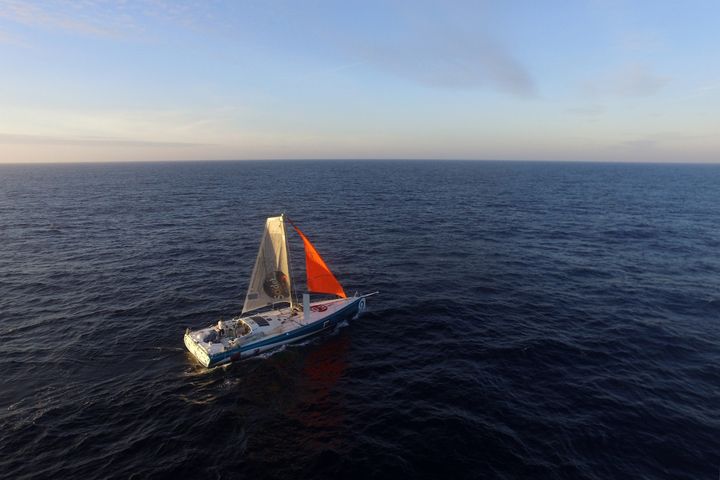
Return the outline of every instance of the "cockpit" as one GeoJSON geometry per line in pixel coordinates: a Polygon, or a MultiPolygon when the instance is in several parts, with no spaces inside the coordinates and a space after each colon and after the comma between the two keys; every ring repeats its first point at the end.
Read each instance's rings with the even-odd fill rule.
{"type": "Polygon", "coordinates": [[[236,337],[240,337],[245,336],[251,333],[252,329],[252,327],[242,319],[238,319],[235,330],[236,337]]]}

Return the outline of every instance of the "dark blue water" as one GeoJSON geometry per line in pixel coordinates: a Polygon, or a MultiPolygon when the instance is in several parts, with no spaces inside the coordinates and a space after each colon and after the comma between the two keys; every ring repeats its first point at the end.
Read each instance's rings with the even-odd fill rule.
{"type": "MultiPolygon", "coordinates": [[[[718,479],[720,463],[720,166],[456,162],[250,162],[86,165],[0,166],[0,478],[391,478],[718,479]],[[265,217],[287,212],[312,239],[348,292],[380,290],[364,316],[330,335],[263,358],[205,372],[182,348],[182,332],[240,312],[265,217]]],[[[295,259],[302,260],[301,247],[294,238],[295,259]]]]}

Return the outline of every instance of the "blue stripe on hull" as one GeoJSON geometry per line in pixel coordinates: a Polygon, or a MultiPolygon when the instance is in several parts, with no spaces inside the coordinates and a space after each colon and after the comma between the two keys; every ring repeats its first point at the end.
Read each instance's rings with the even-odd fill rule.
{"type": "Polygon", "coordinates": [[[342,309],[326,317],[324,317],[310,324],[289,332],[264,340],[220,353],[210,357],[209,367],[224,363],[250,357],[256,355],[253,353],[248,355],[247,353],[257,349],[268,350],[274,346],[301,339],[320,332],[326,329],[333,327],[345,319],[354,316],[358,311],[358,304],[362,297],[359,298],[342,309]]]}

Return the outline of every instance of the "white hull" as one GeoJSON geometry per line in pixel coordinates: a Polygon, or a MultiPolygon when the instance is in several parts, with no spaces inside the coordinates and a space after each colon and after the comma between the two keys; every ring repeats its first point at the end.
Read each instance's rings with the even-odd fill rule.
{"type": "Polygon", "coordinates": [[[301,341],[311,336],[334,327],[342,321],[355,317],[365,309],[366,296],[362,296],[311,303],[309,319],[303,313],[287,308],[236,318],[226,322],[223,334],[218,333],[216,326],[210,326],[199,330],[186,332],[184,341],[187,348],[199,362],[207,368],[254,356],[286,344],[301,341]]]}

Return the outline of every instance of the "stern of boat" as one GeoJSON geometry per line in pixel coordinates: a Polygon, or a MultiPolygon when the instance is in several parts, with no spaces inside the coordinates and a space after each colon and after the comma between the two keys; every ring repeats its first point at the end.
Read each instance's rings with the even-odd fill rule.
{"type": "Polygon", "coordinates": [[[186,347],[189,351],[197,360],[201,364],[206,367],[210,367],[210,357],[206,351],[192,336],[190,331],[186,330],[184,337],[184,342],[186,347]]]}

